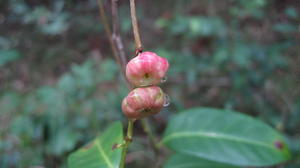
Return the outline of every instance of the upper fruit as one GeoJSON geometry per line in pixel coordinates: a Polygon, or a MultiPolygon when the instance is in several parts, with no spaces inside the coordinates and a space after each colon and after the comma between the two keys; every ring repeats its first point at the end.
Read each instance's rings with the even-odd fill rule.
{"type": "Polygon", "coordinates": [[[141,86],[145,86],[156,85],[160,83],[162,79],[163,78],[164,78],[169,67],[169,63],[168,63],[167,59],[163,58],[152,52],[143,52],[128,62],[127,66],[126,67],[126,76],[129,82],[135,86],[137,87],[141,86]]]}

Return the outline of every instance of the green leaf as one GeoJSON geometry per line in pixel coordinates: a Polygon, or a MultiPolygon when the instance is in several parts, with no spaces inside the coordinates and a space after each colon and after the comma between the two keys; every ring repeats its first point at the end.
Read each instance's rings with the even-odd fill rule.
{"type": "Polygon", "coordinates": [[[208,160],[193,156],[181,154],[173,154],[166,162],[163,168],[239,168],[237,167],[232,165],[216,162],[208,160]]]}
{"type": "Polygon", "coordinates": [[[210,108],[196,108],[181,113],[172,118],[164,134],[162,142],[172,149],[178,152],[191,155],[198,157],[220,162],[243,166],[263,166],[276,164],[288,160],[290,156],[289,152],[283,140],[282,136],[269,126],[258,120],[252,118],[243,114],[227,110],[223,110],[210,108]]]}
{"type": "Polygon", "coordinates": [[[0,50],[0,66],[2,66],[10,62],[12,62],[18,60],[20,57],[21,59],[21,53],[19,51],[11,49],[12,50],[0,50]]]}
{"type": "Polygon", "coordinates": [[[119,144],[122,143],[123,137],[123,131],[121,122],[117,122],[113,124],[102,134],[103,135],[96,138],[96,139],[86,146],[73,153],[69,156],[68,161],[69,168],[118,168],[121,158],[121,148],[116,149],[112,149],[112,148],[115,144],[119,144]]]}
{"type": "Polygon", "coordinates": [[[274,30],[279,32],[282,33],[292,33],[297,31],[297,26],[294,25],[289,23],[278,23],[276,24],[275,24],[273,28],[274,30]]]}
{"type": "Polygon", "coordinates": [[[285,9],[285,14],[289,17],[295,19],[297,19],[298,15],[298,12],[296,8],[292,7],[289,7],[285,9]]]}

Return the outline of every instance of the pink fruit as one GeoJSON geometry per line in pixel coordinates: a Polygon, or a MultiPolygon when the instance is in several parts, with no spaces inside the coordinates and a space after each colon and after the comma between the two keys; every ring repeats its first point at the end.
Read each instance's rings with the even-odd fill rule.
{"type": "Polygon", "coordinates": [[[159,84],[166,74],[168,70],[169,66],[167,59],[163,58],[152,52],[142,52],[137,56],[130,61],[128,63],[126,67],[126,76],[129,82],[135,86],[146,86],[155,85],[159,84]]]}
{"type": "Polygon", "coordinates": [[[163,92],[160,87],[156,86],[148,86],[150,87],[137,88],[133,90],[123,99],[122,106],[123,113],[129,118],[134,119],[138,119],[159,113],[163,107],[165,101],[165,97],[163,92]]]}

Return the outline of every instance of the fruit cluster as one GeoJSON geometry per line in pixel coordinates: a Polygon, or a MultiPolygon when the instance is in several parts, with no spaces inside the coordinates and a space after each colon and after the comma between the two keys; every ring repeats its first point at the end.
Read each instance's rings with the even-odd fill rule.
{"type": "Polygon", "coordinates": [[[163,58],[152,52],[141,52],[136,57],[129,61],[126,67],[126,75],[127,79],[132,85],[136,87],[123,99],[122,106],[123,113],[130,119],[138,119],[159,113],[163,107],[166,100],[165,95],[160,87],[156,86],[160,83],[165,76],[168,70],[169,66],[167,59],[163,58]]]}

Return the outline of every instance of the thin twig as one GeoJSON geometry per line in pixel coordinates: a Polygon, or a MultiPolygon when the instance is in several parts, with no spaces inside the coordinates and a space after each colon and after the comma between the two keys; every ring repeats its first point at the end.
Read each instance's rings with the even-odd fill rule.
{"type": "Polygon", "coordinates": [[[136,48],[136,54],[137,54],[143,51],[141,39],[140,37],[138,24],[136,14],[135,0],[130,0],[130,7],[131,17],[133,29],[134,36],[136,48]]]}
{"type": "Polygon", "coordinates": [[[104,29],[106,33],[108,40],[109,40],[113,55],[115,58],[118,64],[123,68],[122,63],[118,55],[117,48],[114,43],[112,39],[112,35],[109,24],[108,25],[107,17],[105,13],[105,10],[103,5],[102,0],[97,0],[99,10],[99,14],[101,18],[102,22],[104,26],[104,29]]]}
{"type": "Polygon", "coordinates": [[[117,49],[119,58],[120,58],[122,71],[125,78],[125,69],[127,61],[127,58],[125,52],[124,47],[120,33],[119,15],[118,14],[118,0],[111,0],[112,19],[112,27],[113,31],[112,35],[112,39],[117,49]]]}

